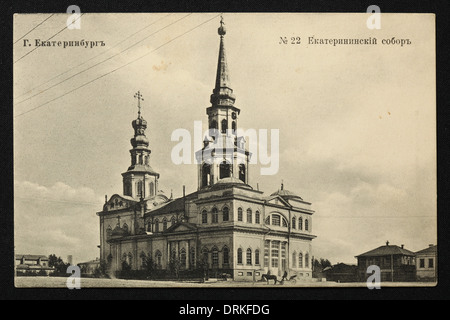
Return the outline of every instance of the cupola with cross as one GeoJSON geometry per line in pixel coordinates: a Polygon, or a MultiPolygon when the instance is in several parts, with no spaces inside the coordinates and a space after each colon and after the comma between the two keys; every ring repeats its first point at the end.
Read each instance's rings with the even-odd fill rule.
{"type": "Polygon", "coordinates": [[[132,126],[134,130],[134,136],[130,141],[133,148],[130,150],[131,158],[131,164],[126,172],[122,173],[123,179],[123,194],[137,199],[150,197],[156,195],[158,188],[159,173],[155,172],[150,165],[150,157],[151,151],[149,148],[149,141],[145,134],[145,131],[147,127],[147,121],[141,116],[141,102],[145,100],[139,90],[134,96],[137,100],[138,108],[138,118],[132,121],[132,126]]]}
{"type": "Polygon", "coordinates": [[[211,106],[207,108],[209,134],[203,141],[203,148],[196,152],[196,158],[199,164],[198,185],[200,189],[211,186],[220,180],[226,178],[233,178],[237,181],[248,184],[248,165],[251,155],[246,149],[244,137],[238,136],[238,118],[241,110],[234,105],[236,98],[231,87],[224,41],[224,36],[227,34],[222,16],[218,30],[220,41],[215,86],[210,97],[211,106]]]}

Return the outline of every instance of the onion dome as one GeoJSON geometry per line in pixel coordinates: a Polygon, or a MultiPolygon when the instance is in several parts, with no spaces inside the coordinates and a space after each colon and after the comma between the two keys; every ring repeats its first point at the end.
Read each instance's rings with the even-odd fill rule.
{"type": "Polygon", "coordinates": [[[149,141],[145,135],[145,131],[147,127],[147,121],[145,120],[139,115],[139,117],[133,121],[132,120],[132,125],[135,132],[134,136],[130,141],[133,147],[135,148],[139,146],[149,147],[149,141]]]}

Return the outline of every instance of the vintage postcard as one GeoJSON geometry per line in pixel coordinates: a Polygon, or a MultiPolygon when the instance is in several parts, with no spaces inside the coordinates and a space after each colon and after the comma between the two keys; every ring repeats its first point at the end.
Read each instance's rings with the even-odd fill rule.
{"type": "Polygon", "coordinates": [[[15,14],[14,19],[14,200],[15,286],[55,288],[176,287],[214,288],[331,287],[435,286],[437,282],[437,231],[435,15],[380,13],[375,5],[366,13],[115,13],[85,13],[74,5],[62,14],[15,14]]]}

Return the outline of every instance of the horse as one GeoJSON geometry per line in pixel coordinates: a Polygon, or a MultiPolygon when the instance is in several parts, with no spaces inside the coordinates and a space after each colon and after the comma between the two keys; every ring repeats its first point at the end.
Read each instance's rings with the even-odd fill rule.
{"type": "Polygon", "coordinates": [[[276,276],[274,275],[267,274],[263,274],[261,280],[266,280],[269,285],[269,280],[274,280],[274,284],[278,283],[276,282],[278,281],[276,276]]]}

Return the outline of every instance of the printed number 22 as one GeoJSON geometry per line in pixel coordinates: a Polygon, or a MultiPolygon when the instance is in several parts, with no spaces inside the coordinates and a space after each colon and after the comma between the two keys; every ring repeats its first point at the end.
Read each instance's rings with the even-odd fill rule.
{"type": "Polygon", "coordinates": [[[291,37],[291,44],[301,44],[301,38],[299,37],[291,37]]]}

